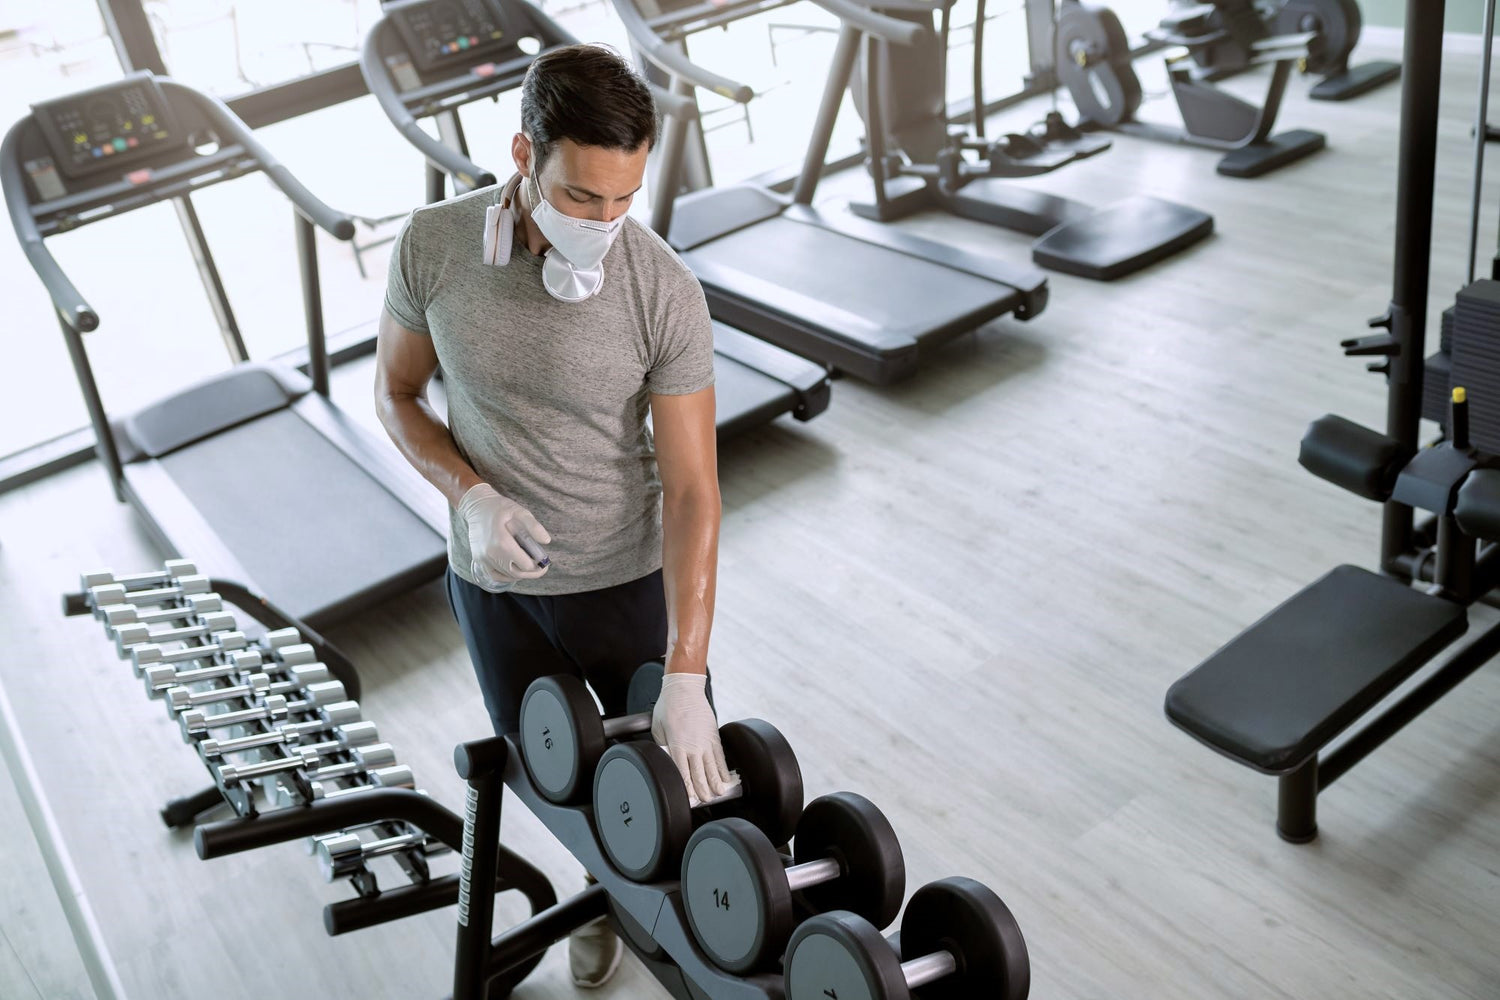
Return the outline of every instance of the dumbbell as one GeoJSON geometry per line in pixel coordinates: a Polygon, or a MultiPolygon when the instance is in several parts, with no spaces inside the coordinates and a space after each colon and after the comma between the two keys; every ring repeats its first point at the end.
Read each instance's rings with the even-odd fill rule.
{"type": "Polygon", "coordinates": [[[404,833],[363,842],[357,833],[346,832],[332,836],[317,838],[315,851],[322,874],[328,883],[350,875],[363,868],[366,862],[374,858],[414,850],[424,854],[437,853],[433,848],[441,843],[414,829],[404,833]]]}
{"type": "Polygon", "coordinates": [[[250,644],[244,633],[239,630],[216,634],[213,642],[168,650],[157,644],[148,643],[130,647],[128,652],[136,676],[140,676],[144,667],[154,664],[175,664],[194,661],[242,650],[247,650],[250,644]]]}
{"type": "Polygon", "coordinates": [[[129,657],[131,647],[146,644],[164,645],[168,643],[208,639],[215,634],[233,632],[237,630],[235,615],[224,612],[213,612],[198,616],[195,624],[153,630],[146,624],[137,623],[120,625],[114,629],[114,638],[119,656],[123,658],[129,657]]]}
{"type": "Polygon", "coordinates": [[[171,585],[152,589],[127,591],[126,585],[115,583],[92,587],[87,590],[87,604],[94,609],[94,617],[104,620],[104,610],[110,606],[128,603],[139,606],[163,604],[198,594],[209,594],[211,590],[209,578],[201,575],[185,575],[174,579],[171,585]]]}
{"type": "Polygon", "coordinates": [[[744,819],[728,818],[704,824],[692,835],[682,857],[682,896],[691,932],[713,962],[730,973],[746,974],[779,959],[795,927],[794,894],[800,893],[803,907],[813,912],[850,911],[881,928],[892,923],[899,912],[905,889],[905,866],[899,842],[889,822],[871,800],[851,792],[837,792],[811,801],[797,822],[792,866],[787,868],[774,842],[744,819]]]}
{"type": "MultiPolygon", "coordinates": [[[[301,691],[305,682],[298,678],[297,671],[304,671],[307,677],[326,677],[326,668],[317,671],[323,664],[292,667],[293,678],[272,683],[265,673],[253,673],[246,676],[240,685],[196,691],[184,686],[171,687],[165,690],[164,699],[169,716],[174,717],[185,709],[250,697],[283,696],[301,691]]],[[[306,682],[310,684],[331,683],[325,680],[306,682]]]]}
{"type": "Polygon", "coordinates": [[[198,742],[199,752],[205,760],[247,750],[283,745],[293,749],[302,749],[303,741],[331,732],[334,737],[307,748],[322,753],[379,743],[378,729],[373,722],[359,721],[330,731],[321,723],[312,723],[310,728],[304,728],[309,724],[294,724],[244,736],[225,739],[208,738],[198,742]]]}
{"type": "Polygon", "coordinates": [[[900,926],[901,955],[870,921],[847,911],[827,912],[804,921],[793,934],[786,952],[784,981],[786,1000],[908,1000],[915,995],[925,1000],[991,997],[995,1000],[1026,1000],[1030,982],[1029,959],[1025,941],[1011,912],[994,892],[975,880],[955,876],[922,886],[909,901],[900,926]]]}
{"type": "Polygon", "coordinates": [[[295,770],[316,768],[320,755],[311,748],[295,748],[286,756],[269,760],[243,764],[225,763],[214,768],[222,784],[229,788],[249,781],[295,770]]]}
{"type": "Polygon", "coordinates": [[[173,716],[184,710],[217,703],[283,693],[270,691],[271,681],[265,673],[253,673],[246,676],[243,683],[235,685],[196,691],[184,686],[168,688],[164,693],[164,699],[169,715],[173,716]]]}
{"type": "Polygon", "coordinates": [[[111,635],[122,626],[137,624],[148,625],[169,623],[188,620],[204,614],[222,612],[224,606],[220,595],[213,593],[188,595],[183,604],[152,608],[144,610],[134,604],[122,604],[106,606],[101,609],[98,616],[104,621],[106,631],[111,635]]]}
{"type": "Polygon", "coordinates": [[[343,683],[335,680],[307,686],[304,699],[289,701],[282,695],[269,695],[261,705],[241,710],[214,713],[192,708],[181,713],[178,719],[185,743],[201,738],[211,730],[261,721],[279,722],[292,714],[315,712],[321,721],[330,726],[342,725],[360,720],[361,711],[358,702],[346,701],[343,683]]]}
{"type": "Polygon", "coordinates": [[[144,573],[118,576],[109,571],[97,571],[81,574],[80,579],[80,589],[86,593],[95,588],[113,584],[136,589],[151,588],[169,585],[182,577],[196,575],[197,571],[195,564],[188,560],[169,560],[164,563],[163,570],[144,573]]]}
{"type": "Polygon", "coordinates": [[[263,664],[258,655],[250,651],[253,661],[238,659],[234,662],[178,672],[172,665],[159,664],[148,667],[143,671],[142,678],[147,694],[154,699],[170,688],[252,673],[279,674],[283,682],[296,682],[299,687],[330,681],[333,677],[326,665],[319,663],[304,664],[289,667],[282,664],[263,664]]]}
{"type": "Polygon", "coordinates": [[[649,733],[651,726],[651,712],[660,690],[663,666],[653,662],[638,668],[631,680],[627,697],[627,715],[604,720],[584,682],[568,674],[539,678],[528,687],[521,704],[519,739],[524,764],[541,796],[557,804],[574,804],[587,798],[596,766],[609,743],[617,739],[649,733]]]}
{"type": "Polygon", "coordinates": [[[741,784],[722,797],[693,807],[681,773],[663,748],[647,741],[620,742],[605,752],[595,773],[593,807],[599,837],[607,857],[624,876],[640,882],[677,875],[683,851],[697,824],[726,816],[738,816],[751,822],[780,845],[790,839],[803,805],[803,782],[795,755],[779,731],[763,720],[749,719],[727,723],[718,730],[728,766],[738,772],[741,784]]]}
{"type": "Polygon", "coordinates": [[[377,768],[364,773],[364,777],[368,779],[367,783],[344,787],[338,787],[332,784],[332,780],[314,780],[309,783],[312,800],[329,799],[376,790],[382,788],[406,788],[410,789],[415,787],[414,777],[408,765],[395,765],[377,768]]]}

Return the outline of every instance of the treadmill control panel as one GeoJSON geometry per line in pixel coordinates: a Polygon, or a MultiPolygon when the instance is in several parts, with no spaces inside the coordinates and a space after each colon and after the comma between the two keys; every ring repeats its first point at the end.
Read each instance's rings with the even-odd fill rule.
{"type": "Polygon", "coordinates": [[[509,32],[500,11],[487,0],[416,0],[412,2],[387,3],[385,13],[392,20],[419,70],[426,73],[451,67],[472,65],[476,58],[509,44],[509,32]]]}
{"type": "Polygon", "coordinates": [[[34,118],[40,125],[60,171],[71,180],[108,169],[111,173],[127,173],[132,163],[187,145],[187,137],[177,126],[169,104],[157,81],[148,77],[136,77],[32,106],[34,118]]]}

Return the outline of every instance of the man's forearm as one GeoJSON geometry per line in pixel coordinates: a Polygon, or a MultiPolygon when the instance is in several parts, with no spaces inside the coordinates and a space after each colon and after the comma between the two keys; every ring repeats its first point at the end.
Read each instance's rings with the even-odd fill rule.
{"type": "Polygon", "coordinates": [[[387,395],[377,399],[377,415],[400,452],[421,475],[444,495],[450,505],[456,508],[467,491],[482,480],[460,453],[449,429],[438,416],[424,397],[409,395],[387,395]]]}
{"type": "Polygon", "coordinates": [[[705,673],[707,668],[708,649],[714,609],[721,504],[717,489],[666,499],[663,506],[663,575],[668,615],[667,669],[671,672],[705,673]]]}

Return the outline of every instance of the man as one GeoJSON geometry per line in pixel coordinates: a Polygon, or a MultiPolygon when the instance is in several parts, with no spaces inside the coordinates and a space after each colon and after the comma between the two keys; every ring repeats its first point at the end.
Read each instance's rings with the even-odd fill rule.
{"type": "MultiPolygon", "coordinates": [[[[655,233],[626,215],[659,130],[651,93],[631,66],[607,48],[578,44],[537,58],[522,85],[521,127],[511,146],[517,173],[507,183],[415,210],[395,243],[379,331],[375,396],[380,419],[401,452],[447,499],[453,511],[447,588],[497,734],[516,731],[521,697],[532,679],[556,673],[580,675],[594,688],[607,715],[622,714],[631,673],[643,662],[665,657],[666,674],[653,719],[652,736],[667,747],[696,801],[716,797],[731,787],[707,688],[707,655],[714,604],[720,509],[716,464],[712,331],[701,288],[689,270],[655,233]],[[425,393],[440,363],[449,404],[448,426],[436,416],[425,393]]],[[[618,965],[621,945],[601,926],[589,925],[570,941],[570,965],[579,986],[602,986],[618,965]]]]}

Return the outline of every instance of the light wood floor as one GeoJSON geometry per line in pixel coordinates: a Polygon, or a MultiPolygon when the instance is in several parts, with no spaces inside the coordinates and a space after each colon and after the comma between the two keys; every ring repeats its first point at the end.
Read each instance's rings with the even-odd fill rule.
{"type": "MultiPolygon", "coordinates": [[[[1273,831],[1274,782],[1219,758],[1169,726],[1160,709],[1166,685],[1283,598],[1339,561],[1371,564],[1378,511],[1300,471],[1294,455],[1305,422],[1329,410],[1380,426],[1383,384],[1336,348],[1389,298],[1397,88],[1343,106],[1311,105],[1295,83],[1282,122],[1327,130],[1331,150],[1271,177],[1247,183],[1214,175],[1214,153],[1121,139],[1114,151],[1039,184],[1100,203],[1146,191],[1214,211],[1220,233],[1186,256],[1111,286],[1053,275],[1051,306],[1032,324],[1002,321],[952,346],[915,380],[887,390],[840,382],[830,411],[809,425],[778,423],[724,448],[720,602],[712,656],[722,714],[770,718],[798,749],[810,794],[850,787],[877,800],[903,839],[912,887],[949,873],[971,874],[997,888],[1028,935],[1037,999],[1500,998],[1500,678],[1484,670],[1322,797],[1322,838],[1303,848],[1280,843],[1273,831]]],[[[159,561],[128,510],[112,503],[101,469],[90,465],[0,499],[0,671],[125,985],[133,998],[438,997],[449,989],[454,916],[449,910],[330,940],[321,929],[321,904],[341,897],[295,844],[205,863],[157,822],[158,803],[203,781],[195,760],[88,621],[59,619],[56,596],[86,567],[145,568],[159,561]]],[[[436,798],[457,810],[463,791],[448,758],[455,740],[485,733],[486,715],[442,594],[431,586],[332,632],[365,674],[367,711],[436,798]]],[[[89,996],[89,989],[12,791],[0,783],[0,998],[89,996]]],[[[1453,57],[1445,78],[1433,314],[1462,279],[1470,121],[1477,57],[1453,57]]],[[[564,893],[580,883],[576,864],[517,809],[505,818],[506,841],[541,864],[564,893]]],[[[968,246],[1024,258],[1025,239],[934,216],[911,224],[968,246]]],[[[571,996],[560,947],[516,996],[571,996]]],[[[601,997],[665,996],[631,963],[601,997]]],[[[366,412],[368,369],[341,372],[340,398],[366,412]]],[[[499,927],[519,913],[517,901],[501,898],[499,927]]],[[[1484,244],[1495,234],[1495,208],[1486,205],[1484,244]]]]}

